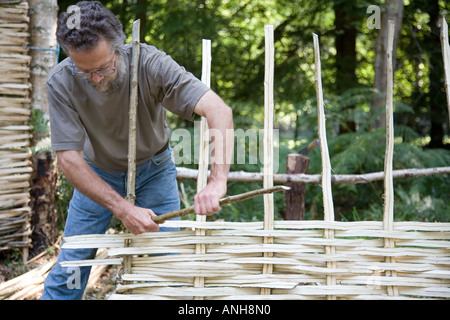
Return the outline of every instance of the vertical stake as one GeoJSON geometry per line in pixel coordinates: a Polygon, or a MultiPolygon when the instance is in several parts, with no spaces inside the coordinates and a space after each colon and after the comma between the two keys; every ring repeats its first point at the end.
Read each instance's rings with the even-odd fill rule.
{"type": "MultiPolygon", "coordinates": [[[[199,172],[197,180],[197,193],[204,189],[207,184],[207,179],[209,160],[209,131],[206,117],[202,117],[200,127],[200,138],[199,145],[200,143],[199,164],[199,172]]],[[[202,44],[202,81],[206,86],[210,87],[211,59],[211,40],[203,39],[202,44]]],[[[197,244],[195,250],[196,254],[202,255],[206,254],[206,246],[203,244],[197,244]]],[[[194,277],[194,287],[204,287],[204,277],[194,277]]],[[[204,236],[206,230],[195,228],[195,236],[204,236]]],[[[206,215],[196,215],[196,222],[206,222],[206,215]]],[[[203,300],[203,297],[194,297],[195,300],[203,300]]]]}
{"type": "MultiPolygon", "coordinates": [[[[322,167],[322,186],[324,210],[324,221],[329,222],[334,222],[334,208],[332,195],[331,178],[331,166],[327,142],[324,103],[321,76],[321,67],[319,41],[318,36],[313,33],[315,64],[315,75],[318,116],[318,131],[320,143],[322,167]]],[[[324,229],[324,237],[327,239],[334,239],[334,229],[324,229]]],[[[327,275],[327,285],[330,286],[336,285],[336,277],[332,275],[327,275]]],[[[327,255],[335,254],[335,247],[327,245],[324,249],[327,255]]],[[[336,262],[334,261],[327,261],[327,268],[336,268],[336,262]]],[[[336,296],[328,294],[327,299],[332,300],[336,299],[336,296]]]]}
{"type": "MultiPolygon", "coordinates": [[[[266,25],[264,29],[265,31],[265,68],[264,95],[265,105],[264,128],[264,151],[263,184],[264,188],[269,188],[273,186],[273,118],[274,102],[273,98],[274,68],[274,30],[273,25],[266,25]]],[[[264,230],[272,230],[274,227],[274,205],[273,194],[266,194],[264,197],[264,230]]],[[[273,264],[263,264],[263,274],[271,274],[273,271],[273,264]]],[[[269,295],[271,292],[271,288],[261,288],[261,295],[269,295]]],[[[273,237],[263,237],[264,244],[273,244],[273,237]]],[[[273,257],[273,252],[264,252],[264,258],[269,258],[273,257]]]]}
{"type": "Polygon", "coordinates": [[[444,83],[447,96],[447,103],[449,119],[450,124],[450,50],[448,32],[448,25],[444,16],[442,16],[440,21],[440,25],[441,31],[440,33],[441,47],[443,58],[445,78],[445,83],[444,83]]]}
{"type": "MultiPolygon", "coordinates": [[[[132,57],[130,81],[130,90],[129,113],[129,132],[128,155],[127,189],[127,200],[134,205],[135,202],[135,189],[136,167],[136,114],[138,99],[137,101],[138,85],[138,72],[140,52],[140,40],[139,36],[140,32],[140,19],[133,22],[132,33],[132,57]]],[[[124,273],[126,274],[131,272],[131,256],[125,256],[123,261],[124,273]]],[[[131,239],[126,239],[124,246],[128,248],[131,244],[131,239]]]]}
{"type": "MultiPolygon", "coordinates": [[[[393,231],[394,209],[394,197],[393,178],[392,174],[393,166],[394,140],[393,121],[393,64],[392,60],[395,24],[392,20],[388,20],[388,44],[386,52],[387,66],[386,111],[386,145],[384,169],[385,173],[384,186],[384,202],[383,229],[386,231],[393,231]]],[[[390,238],[385,238],[384,243],[385,248],[394,248],[395,244],[394,239],[390,238]]],[[[388,295],[393,296],[398,296],[398,288],[393,286],[387,286],[388,295]]],[[[386,257],[386,263],[395,263],[395,257],[386,257]]],[[[386,276],[396,276],[396,271],[386,271],[386,276]]]]}

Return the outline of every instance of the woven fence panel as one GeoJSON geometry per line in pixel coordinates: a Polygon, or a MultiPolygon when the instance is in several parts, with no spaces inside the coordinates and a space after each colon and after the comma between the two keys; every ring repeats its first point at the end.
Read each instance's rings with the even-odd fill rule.
{"type": "Polygon", "coordinates": [[[31,87],[29,82],[31,58],[28,54],[28,2],[21,2],[17,4],[0,4],[0,138],[0,251],[15,248],[28,248],[31,243],[30,236],[31,232],[30,221],[31,210],[29,206],[30,197],[29,192],[29,182],[31,174],[30,151],[31,128],[29,123],[30,117],[30,91],[31,87]]]}
{"type": "Polygon", "coordinates": [[[264,230],[262,221],[257,223],[169,221],[164,226],[181,227],[183,231],[142,234],[138,236],[126,235],[93,235],[66,238],[65,248],[107,247],[110,261],[82,261],[68,264],[73,266],[92,265],[99,263],[121,264],[121,259],[126,256],[131,257],[131,270],[121,276],[122,282],[111,299],[189,299],[196,297],[207,299],[326,299],[332,296],[337,299],[450,299],[450,223],[395,222],[393,231],[383,231],[382,222],[372,221],[352,222],[300,221],[275,221],[274,230],[264,230]],[[199,244],[206,245],[206,254],[197,255],[194,247],[199,244]],[[395,248],[385,248],[384,242],[386,238],[395,239],[395,248]],[[273,264],[273,274],[263,274],[263,265],[273,264]],[[195,277],[205,277],[203,287],[194,287],[195,277]],[[335,235],[333,239],[324,238],[325,230],[334,230],[335,235]],[[260,295],[260,288],[271,288],[271,294],[260,295]],[[196,235],[193,228],[206,229],[205,235],[196,235]],[[273,244],[265,244],[263,239],[268,236],[274,237],[273,244]],[[390,287],[395,287],[399,292],[393,296],[389,294],[390,287]],[[329,276],[334,276],[335,285],[326,284],[329,276]],[[395,263],[386,263],[386,257],[396,257],[395,263]],[[331,246],[335,249],[333,254],[326,254],[326,248],[331,246]],[[131,240],[132,247],[124,247],[125,239],[131,240]],[[273,257],[265,258],[264,253],[273,253],[273,257]]]}

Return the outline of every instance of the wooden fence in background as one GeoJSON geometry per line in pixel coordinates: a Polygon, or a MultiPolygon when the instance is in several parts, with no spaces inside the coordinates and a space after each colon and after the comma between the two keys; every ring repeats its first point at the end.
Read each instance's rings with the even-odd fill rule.
{"type": "Polygon", "coordinates": [[[31,59],[28,53],[28,3],[24,1],[17,4],[5,5],[0,4],[0,251],[15,248],[23,248],[23,259],[27,259],[28,249],[31,245],[30,234],[31,236],[30,215],[31,217],[29,182],[31,176],[30,149],[31,130],[30,123],[30,71],[29,67],[31,59]]]}

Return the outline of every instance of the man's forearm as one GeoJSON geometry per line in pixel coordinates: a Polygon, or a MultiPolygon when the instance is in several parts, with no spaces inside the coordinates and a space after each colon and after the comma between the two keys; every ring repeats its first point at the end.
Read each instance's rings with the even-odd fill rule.
{"type": "Polygon", "coordinates": [[[127,207],[131,205],[110,186],[99,177],[89,166],[84,160],[81,151],[67,150],[69,151],[58,151],[57,154],[58,162],[62,171],[71,184],[81,193],[110,211],[118,218],[121,219],[123,214],[127,211],[127,207]]]}
{"type": "Polygon", "coordinates": [[[212,214],[218,212],[220,209],[219,199],[226,194],[227,188],[227,179],[233,154],[234,146],[234,131],[232,111],[214,92],[208,91],[199,101],[195,108],[195,112],[207,119],[212,144],[211,165],[211,175],[207,186],[194,197],[194,209],[197,214],[212,214]]]}
{"type": "Polygon", "coordinates": [[[210,135],[212,143],[211,164],[211,171],[210,180],[213,181],[219,180],[226,183],[231,163],[233,158],[234,146],[234,134],[232,116],[225,114],[221,114],[222,121],[217,121],[217,119],[208,119],[208,125],[210,129],[210,135]]]}
{"type": "Polygon", "coordinates": [[[199,102],[196,108],[196,112],[207,119],[212,144],[211,165],[211,179],[227,179],[230,166],[233,158],[234,144],[234,128],[232,111],[221,98],[211,91],[206,93],[199,102]]]}

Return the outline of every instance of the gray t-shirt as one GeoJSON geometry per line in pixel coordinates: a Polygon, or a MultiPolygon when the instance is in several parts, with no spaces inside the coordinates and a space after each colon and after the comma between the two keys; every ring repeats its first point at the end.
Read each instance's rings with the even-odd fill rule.
{"type": "MultiPolygon", "coordinates": [[[[127,43],[124,47],[124,55],[126,74],[123,86],[108,95],[98,92],[86,81],[72,75],[72,64],[70,58],[65,59],[50,72],[47,82],[51,129],[52,151],[70,150],[83,150],[85,157],[95,166],[103,170],[126,171],[128,164],[129,102],[130,90],[129,78],[132,50],[132,46],[127,43]]],[[[137,119],[137,144],[136,159],[137,165],[144,163],[165,146],[169,139],[169,130],[166,120],[166,109],[188,120],[192,120],[194,108],[200,98],[210,89],[178,64],[169,56],[152,46],[141,44],[139,71],[137,119]]]]}

